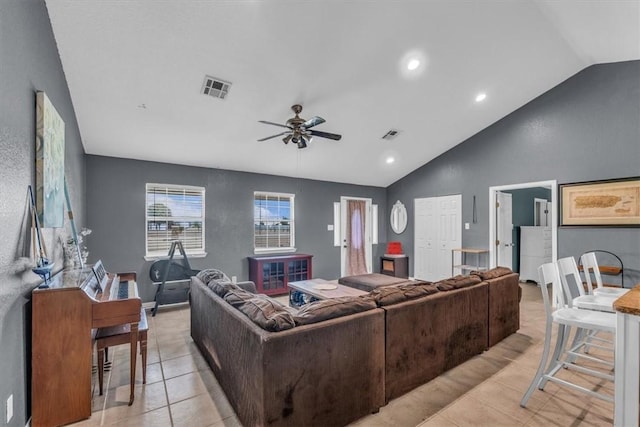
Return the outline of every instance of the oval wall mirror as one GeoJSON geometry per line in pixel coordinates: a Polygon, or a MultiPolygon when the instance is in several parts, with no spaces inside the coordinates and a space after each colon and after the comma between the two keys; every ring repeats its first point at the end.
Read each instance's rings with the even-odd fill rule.
{"type": "Polygon", "coordinates": [[[398,200],[393,206],[391,211],[390,220],[390,224],[393,231],[397,234],[402,233],[405,229],[407,225],[407,211],[404,204],[398,200]]]}

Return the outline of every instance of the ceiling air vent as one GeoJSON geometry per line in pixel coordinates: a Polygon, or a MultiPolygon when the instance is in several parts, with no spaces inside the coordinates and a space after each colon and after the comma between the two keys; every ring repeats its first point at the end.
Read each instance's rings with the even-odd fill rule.
{"type": "Polygon", "coordinates": [[[382,139],[387,140],[391,140],[398,136],[398,135],[400,132],[401,131],[394,129],[390,129],[382,138],[382,139]]]}
{"type": "Polygon", "coordinates": [[[203,84],[201,94],[208,95],[216,98],[225,99],[228,93],[231,83],[222,80],[214,77],[209,76],[205,76],[203,84]]]}

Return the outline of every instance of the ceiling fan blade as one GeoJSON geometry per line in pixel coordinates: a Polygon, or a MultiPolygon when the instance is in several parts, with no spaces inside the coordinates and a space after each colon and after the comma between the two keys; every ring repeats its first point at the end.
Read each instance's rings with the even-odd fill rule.
{"type": "Polygon", "coordinates": [[[329,133],[315,130],[308,130],[311,135],[320,137],[334,140],[339,141],[342,137],[342,136],[338,134],[329,133]]]}
{"type": "Polygon", "coordinates": [[[302,127],[308,129],[315,126],[320,124],[325,123],[325,119],[322,118],[318,116],[314,116],[302,124],[302,127]]]}
{"type": "Polygon", "coordinates": [[[258,122],[271,125],[287,128],[291,129],[291,127],[286,125],[281,124],[268,121],[259,120],[258,122]]]}
{"type": "Polygon", "coordinates": [[[256,140],[259,142],[260,142],[274,138],[290,133],[288,132],[284,132],[279,134],[278,134],[263,138],[261,139],[256,140]]]}

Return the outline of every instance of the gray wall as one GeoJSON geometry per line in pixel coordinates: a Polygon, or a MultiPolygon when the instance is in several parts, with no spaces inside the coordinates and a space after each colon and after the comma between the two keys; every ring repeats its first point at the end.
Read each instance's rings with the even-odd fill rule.
{"type": "MultiPolygon", "coordinates": [[[[149,278],[150,261],[145,261],[145,183],[156,183],[202,186],[206,188],[206,258],[190,258],[191,267],[199,269],[214,267],[245,281],[248,277],[248,256],[253,256],[253,192],[260,190],[295,194],[296,245],[298,252],[313,255],[313,276],[328,279],[338,278],[340,274],[340,248],[333,246],[333,232],[327,230],[327,225],[333,223],[333,202],[339,201],[341,196],[369,197],[379,206],[379,213],[387,212],[385,188],[361,186],[249,173],[87,155],[87,201],[88,227],[94,231],[88,238],[89,263],[101,258],[109,271],[135,271],[138,276],[137,282],[144,301],[152,301],[155,289],[149,278]]],[[[387,222],[382,215],[379,224],[380,244],[374,246],[374,270],[379,271],[378,257],[384,253],[387,222]]]]}
{"type": "Polygon", "coordinates": [[[520,226],[534,226],[534,198],[551,200],[551,190],[546,188],[531,188],[515,190],[507,190],[502,192],[512,194],[512,222],[513,226],[512,235],[512,242],[514,243],[513,252],[513,257],[512,261],[513,271],[519,272],[520,248],[520,226]]]}
{"type": "MultiPolygon", "coordinates": [[[[84,201],[84,154],[73,108],[44,2],[40,0],[0,0],[0,7],[0,174],[0,228],[1,232],[0,263],[0,422],[6,422],[5,403],[11,393],[14,397],[14,415],[9,426],[25,426],[30,414],[30,355],[31,347],[30,318],[31,314],[30,291],[40,281],[23,258],[30,252],[26,242],[29,224],[25,216],[28,212],[27,189],[29,184],[35,186],[35,91],[44,90],[66,124],[65,169],[77,223],[81,226],[85,216],[84,201]]],[[[63,229],[46,229],[45,234],[49,257],[54,259],[57,268],[62,268],[61,247],[59,239],[63,229]]]]}
{"type": "MultiPolygon", "coordinates": [[[[461,193],[463,200],[463,222],[472,222],[472,198],[476,195],[478,224],[471,224],[470,230],[463,230],[463,246],[488,248],[489,222],[489,187],[494,186],[555,179],[558,184],[625,177],[640,176],[640,61],[596,65],[589,67],[430,162],[388,187],[387,200],[403,200],[409,212],[409,225],[404,233],[398,236],[409,255],[413,255],[413,238],[414,198],[461,193]]],[[[587,250],[597,248],[610,250],[621,256],[630,277],[625,279],[625,284],[638,283],[640,266],[640,228],[560,228],[558,234],[558,256],[577,256],[587,250]]]]}

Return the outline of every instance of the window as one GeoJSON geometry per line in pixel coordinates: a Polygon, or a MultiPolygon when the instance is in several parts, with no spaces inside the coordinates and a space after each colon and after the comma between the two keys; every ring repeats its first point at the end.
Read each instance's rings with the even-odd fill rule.
{"type": "Polygon", "coordinates": [[[146,255],[151,257],[167,255],[172,241],[177,240],[181,241],[185,250],[188,254],[204,254],[205,248],[205,226],[205,189],[201,187],[182,186],[162,184],[146,184],[146,255]]]}
{"type": "Polygon", "coordinates": [[[294,195],[290,194],[259,192],[254,192],[254,244],[255,252],[280,252],[293,251],[295,247],[294,202],[294,195]]]}

